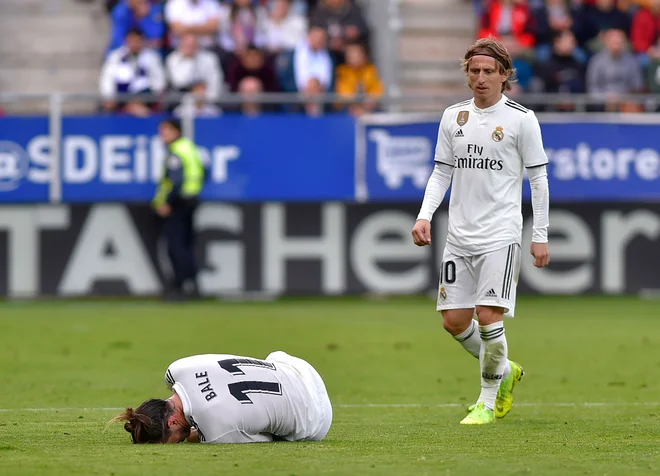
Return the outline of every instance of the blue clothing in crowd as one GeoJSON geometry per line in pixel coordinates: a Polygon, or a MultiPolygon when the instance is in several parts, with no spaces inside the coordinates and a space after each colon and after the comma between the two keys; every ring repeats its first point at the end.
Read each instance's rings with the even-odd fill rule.
{"type": "Polygon", "coordinates": [[[136,18],[134,12],[130,9],[126,0],[121,0],[115,7],[112,12],[112,34],[108,52],[123,46],[126,35],[132,28],[139,28],[144,34],[146,41],[157,40],[162,40],[165,33],[165,25],[162,5],[158,4],[152,4],[151,9],[148,15],[140,19],[136,18]]]}

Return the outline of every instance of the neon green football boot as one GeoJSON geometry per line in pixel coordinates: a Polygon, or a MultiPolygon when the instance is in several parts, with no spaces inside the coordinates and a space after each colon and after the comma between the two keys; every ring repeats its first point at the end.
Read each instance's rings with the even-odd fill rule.
{"type": "Polygon", "coordinates": [[[508,377],[502,381],[498,391],[495,407],[495,414],[496,418],[504,418],[512,408],[513,402],[513,391],[517,383],[521,380],[524,375],[523,369],[521,365],[513,361],[509,361],[511,371],[508,377]]]}
{"type": "MultiPolygon", "coordinates": [[[[511,371],[508,377],[502,381],[498,391],[495,408],[495,414],[496,418],[503,418],[511,410],[513,403],[513,390],[517,383],[521,380],[524,375],[523,368],[517,362],[509,361],[511,371]]],[[[468,407],[468,412],[471,412],[475,408],[476,404],[474,404],[468,407]]]]}
{"type": "Polygon", "coordinates": [[[470,413],[459,423],[465,425],[477,425],[495,423],[495,412],[485,407],[485,405],[482,401],[474,405],[470,413]]]}

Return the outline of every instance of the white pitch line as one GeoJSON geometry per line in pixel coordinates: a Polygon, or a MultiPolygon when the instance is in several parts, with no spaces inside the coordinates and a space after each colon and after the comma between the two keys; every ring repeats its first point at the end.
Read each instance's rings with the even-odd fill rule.
{"type": "MultiPolygon", "coordinates": [[[[660,402],[548,402],[544,403],[540,402],[520,402],[513,405],[517,407],[615,407],[620,406],[624,407],[631,406],[660,406],[660,402]]],[[[419,404],[411,403],[409,404],[343,404],[335,406],[345,408],[441,408],[464,407],[470,405],[469,403],[451,403],[429,404],[419,404]]]]}
{"type": "MultiPolygon", "coordinates": [[[[521,402],[514,405],[518,407],[629,407],[660,406],[660,402],[548,402],[544,403],[538,402],[521,402]]],[[[388,404],[367,403],[363,404],[340,404],[334,405],[334,407],[345,408],[446,408],[465,407],[469,403],[450,403],[428,404],[414,403],[388,404]]],[[[52,407],[50,408],[0,408],[0,413],[17,412],[42,412],[87,411],[120,411],[124,408],[116,407],[52,407]]]]}

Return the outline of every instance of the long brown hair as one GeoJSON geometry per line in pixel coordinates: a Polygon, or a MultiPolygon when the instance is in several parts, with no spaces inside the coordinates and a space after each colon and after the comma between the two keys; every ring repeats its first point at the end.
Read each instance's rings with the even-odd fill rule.
{"type": "Polygon", "coordinates": [[[469,65],[469,61],[473,56],[482,55],[488,56],[494,58],[497,62],[501,73],[506,73],[508,76],[507,80],[502,84],[502,92],[512,90],[512,82],[516,82],[516,70],[513,66],[513,61],[505,46],[499,41],[492,37],[478,39],[468,50],[462,60],[462,69],[464,73],[468,74],[469,65]]]}
{"type": "Polygon", "coordinates": [[[109,424],[119,421],[125,421],[124,429],[131,434],[132,440],[134,444],[149,443],[166,443],[170,436],[170,432],[167,423],[169,416],[174,412],[170,405],[166,400],[158,399],[150,399],[143,403],[135,410],[129,407],[119,415],[110,420],[109,424]]]}

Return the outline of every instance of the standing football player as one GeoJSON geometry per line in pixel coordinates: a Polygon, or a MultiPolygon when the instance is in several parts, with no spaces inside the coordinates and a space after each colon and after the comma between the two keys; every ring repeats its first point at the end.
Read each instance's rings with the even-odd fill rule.
{"type": "Polygon", "coordinates": [[[149,399],[136,409],[128,408],[110,422],[125,421],[124,429],[131,434],[133,443],[178,443],[183,441],[209,443],[246,443],[282,440],[291,441],[320,441],[326,436],[331,426],[333,413],[331,403],[321,376],[308,362],[283,352],[272,352],[265,360],[226,354],[203,354],[180,359],[171,364],[165,374],[166,384],[173,393],[169,399],[149,399]]]}
{"type": "Polygon", "coordinates": [[[491,37],[477,40],[467,51],[462,66],[474,98],[446,108],[440,123],[433,172],[428,182],[420,212],[412,232],[414,243],[421,247],[431,243],[431,220],[453,180],[449,209],[448,233],[441,266],[437,310],[442,312],[445,329],[471,354],[479,360],[481,375],[481,394],[460,424],[489,424],[505,416],[513,406],[513,388],[523,375],[522,367],[509,359],[503,317],[513,317],[521,255],[522,223],[521,205],[523,176],[526,168],[530,182],[533,210],[533,237],[530,251],[536,267],[546,267],[549,262],[548,234],[549,195],[546,166],[548,161],[543,145],[539,122],[534,112],[509,99],[503,92],[510,90],[515,73],[510,55],[501,43],[491,37]],[[476,311],[478,323],[472,319],[476,311]]]}

